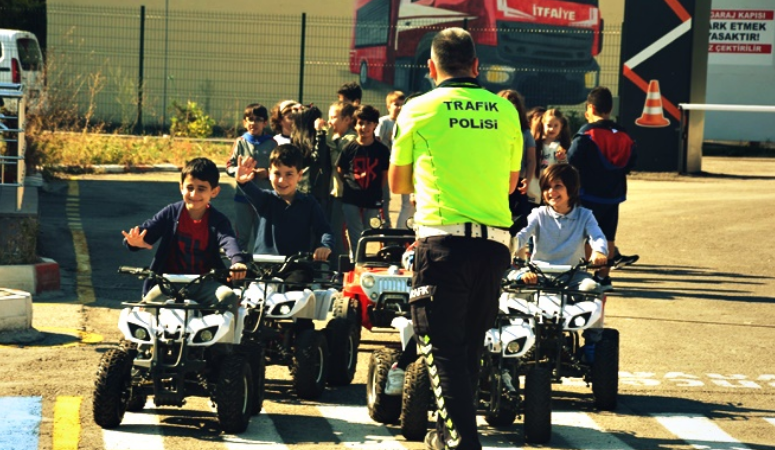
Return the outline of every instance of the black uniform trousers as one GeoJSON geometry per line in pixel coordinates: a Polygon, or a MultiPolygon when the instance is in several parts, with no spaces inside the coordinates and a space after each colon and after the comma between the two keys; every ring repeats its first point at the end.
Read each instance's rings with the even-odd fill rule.
{"type": "Polygon", "coordinates": [[[446,448],[478,450],[482,448],[477,435],[475,395],[485,331],[493,326],[498,307],[501,279],[509,263],[509,250],[504,244],[482,238],[463,237],[444,235],[419,239],[414,261],[413,287],[410,299],[415,336],[425,357],[438,408],[437,428],[446,448]]]}

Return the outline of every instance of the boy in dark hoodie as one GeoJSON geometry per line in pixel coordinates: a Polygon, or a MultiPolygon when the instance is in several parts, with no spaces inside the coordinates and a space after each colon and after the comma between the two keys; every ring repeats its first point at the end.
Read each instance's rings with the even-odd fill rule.
{"type": "MultiPolygon", "coordinates": [[[[613,103],[613,98],[609,88],[598,86],[589,92],[586,104],[585,117],[589,123],[581,127],[575,136],[567,153],[567,161],[579,171],[581,182],[580,198],[582,206],[591,210],[604,234],[608,243],[609,262],[615,259],[615,237],[618,225],[619,205],[626,200],[627,184],[626,177],[636,162],[635,143],[620,125],[610,120],[613,103]]],[[[595,276],[603,291],[613,289],[609,273],[610,269],[606,267],[598,270],[595,276]]]]}

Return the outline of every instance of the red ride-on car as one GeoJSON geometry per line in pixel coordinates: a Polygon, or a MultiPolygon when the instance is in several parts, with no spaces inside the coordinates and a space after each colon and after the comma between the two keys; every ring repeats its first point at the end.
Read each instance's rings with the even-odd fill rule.
{"type": "Polygon", "coordinates": [[[402,259],[407,250],[415,241],[414,231],[406,229],[378,229],[365,230],[359,241],[354,262],[350,262],[348,258],[341,258],[340,263],[340,271],[343,275],[343,287],[341,305],[334,305],[334,315],[348,318],[358,325],[370,330],[375,327],[380,328],[389,328],[393,319],[398,316],[409,316],[408,299],[412,281],[412,272],[404,267],[402,259]]]}
{"type": "MultiPolygon", "coordinates": [[[[393,229],[375,228],[362,232],[353,263],[346,257],[340,259],[339,269],[343,276],[342,296],[332,304],[334,318],[346,318],[351,325],[349,342],[356,343],[351,352],[345,352],[343,344],[335,345],[331,349],[343,349],[331,352],[331,367],[345,367],[348,358],[357,356],[357,346],[360,342],[361,327],[371,330],[377,329],[394,330],[398,335],[402,330],[394,326],[393,320],[400,317],[411,319],[409,296],[412,284],[411,264],[408,258],[414,254],[410,250],[416,239],[413,231],[408,229],[393,229]]],[[[383,392],[388,371],[402,352],[404,345],[396,340],[386,340],[384,347],[374,351],[371,357],[367,386],[367,401],[370,417],[382,423],[395,423],[401,413],[402,396],[388,396],[383,392]]],[[[337,342],[343,343],[346,339],[338,338],[337,342]]]]}

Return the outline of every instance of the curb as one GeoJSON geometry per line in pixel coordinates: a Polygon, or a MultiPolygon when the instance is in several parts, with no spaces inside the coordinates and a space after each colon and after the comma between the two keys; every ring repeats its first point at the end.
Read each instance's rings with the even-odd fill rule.
{"type": "Polygon", "coordinates": [[[48,258],[40,258],[39,263],[24,265],[6,265],[0,266],[0,287],[28,292],[33,292],[37,294],[48,291],[57,291],[61,289],[60,280],[60,271],[59,264],[53,260],[48,258]]]}

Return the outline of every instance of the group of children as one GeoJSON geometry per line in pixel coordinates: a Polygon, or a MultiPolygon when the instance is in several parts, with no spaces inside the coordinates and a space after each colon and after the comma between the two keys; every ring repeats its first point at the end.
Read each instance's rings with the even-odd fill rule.
{"type": "MultiPolygon", "coordinates": [[[[256,102],[247,106],[244,112],[245,133],[236,140],[226,173],[236,179],[234,232],[228,219],[209,203],[220,192],[218,167],[211,161],[200,157],[189,162],[181,173],[180,190],[183,201],[167,206],[148,221],[123,233],[125,245],[131,250],[150,249],[160,240],[151,270],[168,273],[203,273],[212,268],[224,267],[219,250],[223,248],[231,263],[233,279],[243,278],[250,253],[288,255],[313,250],[315,260],[326,261],[334,254],[344,254],[343,229],[345,225],[352,253],[363,230],[375,216],[388,221],[387,175],[393,126],[406,97],[397,90],[387,96],[388,115],[382,117],[374,106],[360,104],[360,97],[345,85],[339,92],[340,99],[329,107],[327,122],[317,108],[282,100],[270,111],[256,102]],[[269,121],[275,136],[264,131],[269,121]]],[[[627,191],[625,177],[634,162],[633,142],[626,133],[609,119],[612,103],[610,91],[602,87],[590,92],[585,112],[588,122],[571,141],[567,121],[558,109],[525,111],[521,96],[512,90],[499,93],[513,102],[522,120],[525,149],[519,187],[514,202],[516,215],[524,218],[513,230],[515,250],[533,240],[532,259],[553,264],[572,264],[585,256],[593,264],[604,264],[614,258],[614,240],[618,219],[618,207],[627,191]],[[532,183],[539,185],[537,199],[529,188],[532,183]]],[[[194,297],[208,303],[233,301],[231,290],[213,284],[204,286],[194,297]]],[[[603,291],[611,286],[604,267],[595,276],[596,288],[603,291]]],[[[411,216],[411,199],[403,198],[398,226],[411,216]]],[[[143,292],[147,301],[157,299],[162,293],[147,284],[143,292]]],[[[525,282],[534,282],[529,273],[524,273],[525,282]]]]}
{"type": "MultiPolygon", "coordinates": [[[[182,201],[166,207],[151,219],[123,233],[125,245],[131,250],[150,249],[160,240],[151,269],[160,273],[204,273],[214,267],[224,267],[219,250],[223,249],[230,260],[233,280],[243,278],[251,253],[285,255],[313,250],[314,260],[329,261],[332,254],[346,254],[347,246],[352,257],[361,233],[373,217],[388,221],[389,195],[387,179],[393,125],[404,101],[404,94],[397,90],[387,95],[388,115],[381,117],[376,107],[360,104],[361,91],[357,83],[347,83],[338,91],[339,100],[329,107],[327,122],[318,108],[289,100],[279,102],[270,110],[258,103],[250,103],[242,113],[245,133],[235,140],[232,153],[226,164],[226,173],[237,181],[234,198],[235,214],[233,224],[209,203],[220,192],[218,167],[207,158],[197,158],[187,163],[181,173],[180,186],[182,201]]],[[[215,282],[191,296],[204,303],[233,302],[231,291],[215,282]]],[[[145,301],[156,301],[163,294],[148,284],[143,291],[145,301]]],[[[411,216],[413,212],[401,210],[403,215],[411,216]]]]}

